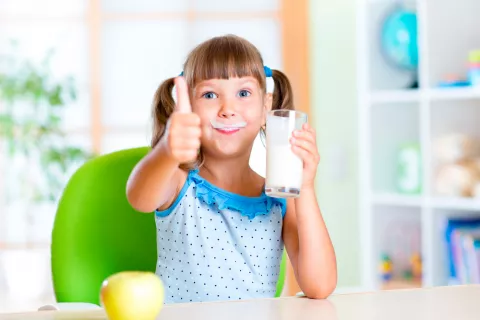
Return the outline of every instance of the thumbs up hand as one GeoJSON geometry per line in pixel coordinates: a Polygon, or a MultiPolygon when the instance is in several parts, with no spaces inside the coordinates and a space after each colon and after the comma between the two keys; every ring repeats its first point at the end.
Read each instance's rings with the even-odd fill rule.
{"type": "Polygon", "coordinates": [[[175,80],[176,91],[177,95],[177,104],[174,113],[171,115],[166,128],[166,133],[164,137],[168,155],[180,164],[183,163],[187,163],[196,160],[200,146],[201,128],[201,123],[200,118],[197,114],[193,113],[190,104],[187,83],[183,77],[177,77],[175,80]]]}

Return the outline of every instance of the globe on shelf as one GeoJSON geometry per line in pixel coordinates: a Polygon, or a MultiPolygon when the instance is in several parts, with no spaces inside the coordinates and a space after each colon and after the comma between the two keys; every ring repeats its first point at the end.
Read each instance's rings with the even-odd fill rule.
{"type": "Polygon", "coordinates": [[[381,26],[381,37],[380,41],[382,54],[388,62],[396,68],[399,69],[413,72],[414,76],[412,83],[409,88],[418,88],[418,53],[417,30],[417,15],[413,10],[396,5],[385,17],[381,26]]]}

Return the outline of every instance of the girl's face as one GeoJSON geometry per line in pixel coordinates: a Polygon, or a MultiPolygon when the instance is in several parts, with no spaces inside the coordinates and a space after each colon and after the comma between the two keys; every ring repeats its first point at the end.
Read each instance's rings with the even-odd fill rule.
{"type": "Polygon", "coordinates": [[[218,79],[204,80],[194,87],[191,103],[193,111],[200,116],[202,124],[202,134],[201,143],[205,153],[220,157],[233,157],[242,155],[250,151],[254,141],[266,119],[266,113],[271,107],[271,95],[266,95],[262,90],[254,77],[244,77],[240,78],[218,79]]]}

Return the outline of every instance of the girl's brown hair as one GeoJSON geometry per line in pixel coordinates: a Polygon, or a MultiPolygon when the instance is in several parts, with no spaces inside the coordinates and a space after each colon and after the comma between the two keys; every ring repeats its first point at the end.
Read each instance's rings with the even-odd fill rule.
{"type": "MultiPolygon", "coordinates": [[[[184,64],[183,73],[189,88],[193,88],[201,81],[212,79],[227,79],[231,77],[239,77],[252,76],[257,80],[262,90],[266,93],[266,78],[262,56],[256,47],[248,41],[235,35],[224,35],[226,36],[215,37],[202,43],[192,50],[184,64]]],[[[165,133],[167,122],[170,116],[175,111],[175,102],[172,95],[174,84],[174,78],[169,78],[160,85],[155,94],[153,104],[153,133],[151,143],[152,148],[159,142],[165,133]]],[[[272,70],[272,76],[274,83],[272,110],[278,110],[283,109],[294,110],[292,86],[285,74],[278,70],[272,70]]],[[[197,166],[203,162],[203,157],[201,151],[196,163],[181,166],[186,169],[197,166]]],[[[261,132],[264,136],[264,127],[261,132]]]]}

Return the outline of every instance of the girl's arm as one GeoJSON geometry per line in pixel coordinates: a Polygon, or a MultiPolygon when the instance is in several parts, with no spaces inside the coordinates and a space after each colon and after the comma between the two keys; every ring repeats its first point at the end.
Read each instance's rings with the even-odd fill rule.
{"type": "Polygon", "coordinates": [[[307,297],[317,299],[323,299],[329,296],[335,288],[337,283],[337,272],[335,252],[317,202],[315,192],[313,189],[303,189],[301,198],[287,201],[287,212],[284,221],[283,236],[286,249],[290,260],[298,283],[302,291],[307,297]]]}
{"type": "Polygon", "coordinates": [[[134,168],[127,182],[127,198],[131,206],[136,210],[142,212],[151,212],[157,209],[165,209],[172,203],[181,183],[182,177],[182,173],[176,160],[169,156],[163,144],[158,144],[134,168]]]}
{"type": "Polygon", "coordinates": [[[335,252],[318,204],[314,188],[314,181],[319,160],[314,130],[306,124],[301,132],[295,132],[292,141],[292,147],[294,152],[301,157],[304,163],[303,181],[300,198],[287,201],[287,212],[284,220],[283,237],[286,249],[292,264],[297,281],[302,291],[307,297],[321,299],[328,297],[336,287],[337,281],[337,272],[335,252]]]}
{"type": "Polygon", "coordinates": [[[199,116],[191,111],[187,85],[183,77],[177,77],[175,81],[178,102],[175,110],[168,120],[165,135],[149,154],[140,161],[133,170],[127,183],[127,198],[132,207],[138,211],[145,212],[151,212],[158,208],[164,209],[170,206],[186,178],[186,173],[179,168],[180,164],[196,160],[200,146],[201,129],[199,116]]]}

